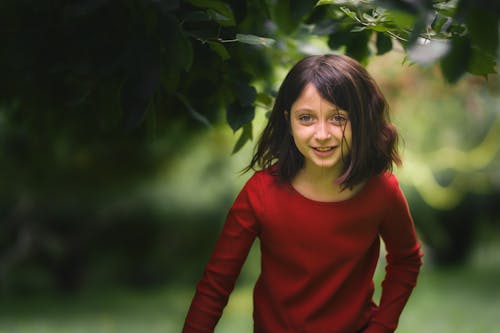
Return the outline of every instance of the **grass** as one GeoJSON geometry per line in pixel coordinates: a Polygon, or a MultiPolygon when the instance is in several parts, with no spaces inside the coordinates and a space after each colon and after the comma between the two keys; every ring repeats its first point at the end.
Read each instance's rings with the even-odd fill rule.
{"type": "Polygon", "coordinates": [[[41,295],[7,300],[2,299],[0,309],[0,332],[5,333],[70,333],[90,332],[94,333],[129,332],[179,332],[182,319],[184,315],[191,293],[186,287],[180,288],[170,287],[159,290],[140,291],[122,290],[95,291],[82,293],[77,296],[61,295],[41,295]]]}
{"type": "MultiPolygon", "coordinates": [[[[5,297],[0,300],[0,333],[68,333],[91,332],[95,333],[130,332],[180,332],[193,290],[193,286],[179,285],[172,285],[161,289],[143,291],[117,290],[86,291],[74,296],[66,295],[36,295],[20,297],[5,297]]],[[[435,332],[444,333],[497,333],[500,322],[500,246],[496,243],[489,246],[485,246],[476,252],[468,265],[449,269],[438,269],[429,265],[424,266],[418,285],[401,318],[398,333],[409,333],[435,332]]],[[[251,284],[244,278],[234,292],[216,331],[218,333],[252,333],[252,323],[251,284]]],[[[380,270],[377,279],[381,277],[380,270]]]]}

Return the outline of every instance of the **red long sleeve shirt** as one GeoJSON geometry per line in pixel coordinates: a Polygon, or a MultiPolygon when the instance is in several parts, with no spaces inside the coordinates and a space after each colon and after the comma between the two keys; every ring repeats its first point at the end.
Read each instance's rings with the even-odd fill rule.
{"type": "Polygon", "coordinates": [[[206,333],[213,332],[227,302],[251,246],[256,237],[260,238],[261,261],[261,272],[254,289],[254,333],[387,333],[395,330],[401,313],[415,284],[421,263],[420,247],[408,206],[394,175],[386,173],[369,179],[362,190],[352,198],[339,202],[319,202],[308,199],[300,194],[288,183],[281,183],[267,171],[258,171],[250,178],[236,199],[229,212],[221,234],[216,243],[215,248],[199,283],[185,322],[183,333],[206,333]],[[379,256],[380,238],[384,241],[387,252],[386,276],[382,284],[382,294],[379,307],[372,300],[374,286],[372,280],[379,256]]]}

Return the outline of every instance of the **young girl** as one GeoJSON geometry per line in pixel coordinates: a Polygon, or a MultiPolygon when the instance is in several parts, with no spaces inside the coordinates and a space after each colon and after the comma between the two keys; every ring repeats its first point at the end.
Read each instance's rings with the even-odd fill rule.
{"type": "Polygon", "coordinates": [[[261,272],[254,289],[254,333],[390,333],[396,329],[399,317],[416,283],[422,256],[411,215],[395,176],[390,173],[393,163],[401,164],[397,149],[397,131],[389,121],[387,104],[375,82],[361,65],[346,55],[309,56],[296,64],[287,75],[280,88],[272,113],[247,170],[259,168],[248,181],[234,202],[196,292],[185,321],[183,333],[213,332],[223,310],[251,246],[257,236],[260,240],[261,272]],[[373,276],[379,258],[380,238],[384,241],[387,252],[387,265],[379,306],[372,301],[374,289],[373,276]]]}

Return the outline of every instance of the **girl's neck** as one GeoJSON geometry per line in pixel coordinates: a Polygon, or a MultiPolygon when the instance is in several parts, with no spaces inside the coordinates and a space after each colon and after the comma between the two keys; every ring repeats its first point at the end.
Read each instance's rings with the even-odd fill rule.
{"type": "Polygon", "coordinates": [[[360,191],[364,184],[358,185],[351,189],[349,188],[343,188],[342,185],[337,183],[336,180],[340,175],[327,170],[312,170],[304,168],[298,172],[296,176],[292,180],[291,184],[295,190],[305,197],[315,201],[332,202],[344,201],[356,195],[360,191]]]}
{"type": "Polygon", "coordinates": [[[330,188],[334,185],[338,185],[335,180],[341,175],[337,175],[337,172],[332,172],[331,170],[324,168],[310,168],[304,167],[298,172],[296,177],[302,180],[320,187],[330,188]]]}

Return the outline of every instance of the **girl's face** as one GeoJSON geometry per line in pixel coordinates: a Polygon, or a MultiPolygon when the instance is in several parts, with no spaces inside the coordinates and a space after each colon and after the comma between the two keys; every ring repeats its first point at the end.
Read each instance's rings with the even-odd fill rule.
{"type": "Polygon", "coordinates": [[[309,83],[305,87],[301,94],[293,104],[289,113],[292,134],[295,144],[299,151],[304,156],[305,162],[304,168],[306,172],[318,172],[331,171],[333,176],[337,178],[341,175],[344,169],[344,159],[348,155],[352,140],[352,131],[348,113],[344,110],[340,110],[333,104],[322,98],[313,84],[309,83]]]}

